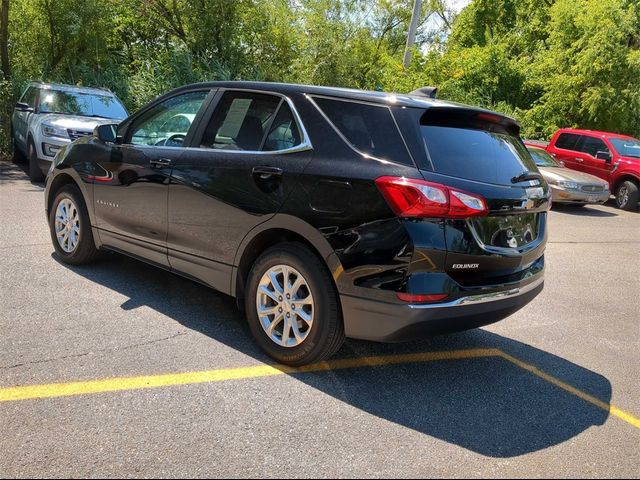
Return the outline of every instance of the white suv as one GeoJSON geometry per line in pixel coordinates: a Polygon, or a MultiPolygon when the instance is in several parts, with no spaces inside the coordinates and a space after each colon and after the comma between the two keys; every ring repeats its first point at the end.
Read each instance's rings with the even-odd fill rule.
{"type": "Polygon", "coordinates": [[[102,124],[118,122],[127,117],[127,111],[117,97],[107,90],[66,85],[39,83],[30,83],[16,105],[12,117],[12,137],[15,161],[28,160],[30,177],[33,182],[42,180],[56,154],[61,147],[80,137],[92,134],[95,127],[102,124]]]}

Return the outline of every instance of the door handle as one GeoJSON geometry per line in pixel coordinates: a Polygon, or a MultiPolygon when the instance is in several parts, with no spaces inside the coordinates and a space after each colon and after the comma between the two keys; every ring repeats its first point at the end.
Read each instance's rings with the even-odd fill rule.
{"type": "Polygon", "coordinates": [[[170,159],[164,158],[160,158],[158,159],[154,159],[150,160],[150,162],[151,166],[160,168],[165,167],[171,166],[172,162],[172,160],[170,159]]]}
{"type": "Polygon", "coordinates": [[[265,180],[274,177],[281,177],[283,174],[283,169],[275,167],[265,166],[257,166],[252,169],[252,175],[260,177],[258,178],[265,180]]]}
{"type": "Polygon", "coordinates": [[[585,160],[579,157],[575,157],[574,159],[578,162],[581,163],[585,162],[583,161],[585,160]]]}

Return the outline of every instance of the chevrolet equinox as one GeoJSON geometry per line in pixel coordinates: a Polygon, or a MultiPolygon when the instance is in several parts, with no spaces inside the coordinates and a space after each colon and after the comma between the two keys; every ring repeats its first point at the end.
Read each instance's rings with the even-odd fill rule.
{"type": "Polygon", "coordinates": [[[45,206],[54,247],[61,261],[74,265],[89,263],[103,249],[119,252],[158,266],[235,297],[260,348],[281,363],[298,366],[333,356],[346,337],[391,342],[478,327],[501,320],[530,302],[542,289],[550,191],[520,138],[518,124],[510,118],[485,110],[433,99],[428,88],[405,95],[311,86],[249,82],[215,82],[181,87],[155,100],[119,124],[97,126],[92,136],[81,138],[60,150],[47,174],[45,206]]]}

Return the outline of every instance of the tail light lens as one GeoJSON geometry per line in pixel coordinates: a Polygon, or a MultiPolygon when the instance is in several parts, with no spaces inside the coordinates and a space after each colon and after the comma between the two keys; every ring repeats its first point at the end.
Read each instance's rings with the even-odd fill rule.
{"type": "Polygon", "coordinates": [[[445,185],[422,180],[387,176],[376,179],[376,184],[394,213],[401,217],[420,217],[465,218],[475,216],[488,215],[488,210],[485,200],[481,196],[462,191],[445,185]]]}

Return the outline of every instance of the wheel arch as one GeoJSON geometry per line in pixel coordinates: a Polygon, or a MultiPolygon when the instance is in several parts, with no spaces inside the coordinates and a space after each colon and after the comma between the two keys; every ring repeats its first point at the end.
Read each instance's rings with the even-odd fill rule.
{"type": "Polygon", "coordinates": [[[631,181],[640,187],[640,178],[632,173],[623,172],[617,176],[614,180],[612,188],[612,193],[615,195],[620,184],[626,181],[631,181]]]}
{"type": "Polygon", "coordinates": [[[78,187],[84,200],[90,219],[91,225],[95,225],[94,211],[92,205],[91,184],[85,184],[75,170],[71,168],[67,168],[58,172],[50,180],[46,190],[45,205],[47,216],[49,216],[53,201],[57,192],[66,185],[74,185],[78,187]]]}
{"type": "Polygon", "coordinates": [[[231,282],[231,295],[237,299],[238,305],[242,305],[246,281],[251,267],[255,261],[266,249],[283,242],[298,242],[304,244],[319,258],[323,261],[333,279],[335,285],[344,270],[332,247],[323,235],[311,225],[297,217],[281,214],[254,228],[243,240],[239,246],[235,257],[234,266],[231,282]]]}

